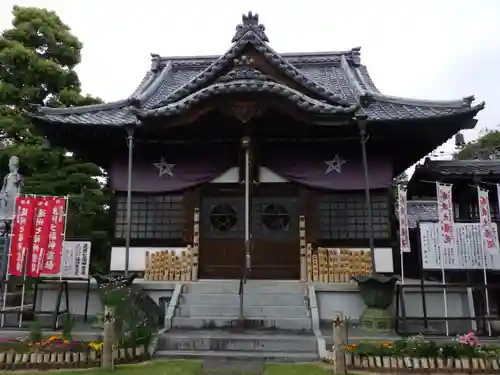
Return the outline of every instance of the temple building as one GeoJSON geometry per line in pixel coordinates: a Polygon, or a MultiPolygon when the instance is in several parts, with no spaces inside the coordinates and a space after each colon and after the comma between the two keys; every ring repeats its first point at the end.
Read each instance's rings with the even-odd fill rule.
{"type": "MultiPolygon", "coordinates": [[[[393,216],[393,178],[460,131],[475,127],[474,116],[484,107],[484,103],[473,105],[474,96],[446,101],[412,99],[385,95],[378,90],[361,60],[360,48],[337,52],[307,53],[279,53],[271,48],[267,34],[257,15],[249,13],[236,28],[229,49],[221,55],[182,57],[152,55],[150,68],[135,91],[124,100],[103,104],[62,109],[38,107],[28,114],[36,126],[52,143],[78,153],[107,171],[114,194],[113,208],[115,224],[112,267],[140,271],[144,266],[144,252],[150,248],[176,248],[192,243],[194,237],[193,212],[199,208],[199,278],[239,278],[246,254],[252,256],[250,277],[260,279],[300,279],[300,241],[299,218],[304,217],[306,242],[316,247],[369,248],[390,248],[397,255],[399,251],[393,216]],[[131,198],[130,227],[127,218],[128,192],[131,198]],[[129,248],[129,262],[125,261],[125,248],[129,248]]],[[[391,55],[386,63],[402,64],[391,55]]]]}
{"type": "MultiPolygon", "coordinates": [[[[453,184],[454,212],[456,222],[479,222],[479,214],[476,185],[496,193],[496,184],[500,182],[500,161],[496,160],[431,160],[427,157],[423,164],[417,165],[414,173],[408,184],[408,196],[411,201],[420,203],[414,203],[410,213],[413,226],[419,221],[437,221],[436,191],[434,182],[440,182],[453,184]]],[[[497,194],[491,194],[490,208],[493,221],[498,221],[499,217],[497,194]]]]}

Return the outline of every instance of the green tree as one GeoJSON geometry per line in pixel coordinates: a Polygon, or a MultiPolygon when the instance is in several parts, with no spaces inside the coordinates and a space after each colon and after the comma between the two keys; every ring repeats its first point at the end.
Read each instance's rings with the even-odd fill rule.
{"type": "Polygon", "coordinates": [[[22,114],[31,104],[46,106],[63,106],[99,103],[102,100],[86,95],[82,95],[80,82],[74,68],[80,62],[82,44],[54,12],[39,8],[14,6],[12,28],[3,31],[0,38],[0,170],[5,176],[9,157],[16,154],[21,160],[21,172],[25,178],[23,193],[66,196],[70,197],[67,232],[68,237],[92,238],[93,244],[93,260],[98,261],[101,254],[107,254],[108,236],[108,217],[107,208],[108,196],[98,177],[105,177],[99,167],[64,149],[48,147],[43,138],[36,133],[32,125],[22,114]]]}
{"type": "Polygon", "coordinates": [[[395,178],[394,179],[394,184],[404,184],[408,182],[409,180],[409,179],[408,175],[406,171],[403,172],[395,178]]]}
{"type": "Polygon", "coordinates": [[[473,159],[482,160],[500,160],[500,130],[487,130],[477,139],[467,143],[454,154],[454,159],[461,160],[469,160],[473,159]]]}

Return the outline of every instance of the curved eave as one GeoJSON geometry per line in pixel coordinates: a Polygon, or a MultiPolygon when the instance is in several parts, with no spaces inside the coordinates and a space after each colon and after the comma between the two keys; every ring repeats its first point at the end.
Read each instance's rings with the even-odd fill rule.
{"type": "Polygon", "coordinates": [[[157,117],[177,115],[188,110],[202,101],[218,95],[224,94],[267,93],[279,96],[298,106],[301,110],[312,113],[321,114],[354,114],[359,107],[351,104],[347,106],[333,105],[311,98],[298,91],[276,82],[269,81],[247,80],[239,80],[214,84],[204,88],[174,103],[170,103],[157,108],[146,110],[135,109],[134,111],[138,118],[157,117]]]}
{"type": "Polygon", "coordinates": [[[295,67],[272,49],[256,35],[252,32],[248,32],[239,40],[223,55],[215,61],[203,71],[189,82],[176,90],[156,106],[158,108],[177,102],[200,90],[205,86],[209,85],[231,62],[235,58],[242,53],[244,49],[249,43],[253,45],[256,50],[262,54],[271,65],[278,69],[289,78],[297,82],[320,97],[332,103],[343,105],[349,104],[338,95],[330,91],[324,87],[308,78],[295,67]]]}
{"type": "Polygon", "coordinates": [[[439,106],[413,105],[378,100],[366,108],[361,109],[360,112],[368,116],[368,121],[373,122],[382,122],[419,121],[438,120],[462,116],[473,118],[480,111],[485,107],[484,101],[472,107],[449,107],[439,106]],[[371,110],[371,106],[378,104],[386,104],[382,110],[371,110]]]}
{"type": "Polygon", "coordinates": [[[360,66],[351,68],[346,62],[343,62],[343,67],[347,70],[353,81],[357,81],[356,89],[363,95],[370,97],[375,100],[395,104],[419,106],[432,108],[434,107],[439,108],[443,107],[454,108],[469,108],[474,100],[473,95],[458,99],[448,100],[430,100],[415,98],[408,98],[384,94],[379,91],[374,84],[366,68],[360,66]]]}
{"type": "Polygon", "coordinates": [[[80,125],[123,127],[123,126],[138,125],[138,120],[131,111],[132,108],[139,108],[153,96],[160,86],[168,79],[172,69],[172,63],[155,66],[145,75],[142,81],[130,97],[126,99],[108,103],[82,106],[78,107],[54,108],[38,106],[33,106],[30,111],[25,111],[24,114],[28,118],[49,124],[57,124],[80,125]]]}
{"type": "Polygon", "coordinates": [[[136,125],[140,122],[134,115],[132,111],[133,106],[129,105],[121,106],[113,106],[105,104],[106,105],[96,105],[91,109],[83,107],[73,108],[63,108],[59,109],[51,108],[45,108],[33,112],[25,111],[23,115],[40,123],[51,124],[85,126],[93,126],[122,127],[132,125],[136,125]]]}
{"type": "Polygon", "coordinates": [[[352,66],[347,60],[345,56],[341,56],[340,61],[342,70],[344,71],[349,82],[357,94],[358,101],[363,108],[360,112],[368,116],[368,121],[377,122],[416,121],[437,119],[465,115],[475,116],[485,106],[484,102],[471,106],[475,96],[470,96],[455,100],[431,100],[407,98],[394,96],[383,94],[376,88],[366,68],[362,65],[352,66]]]}

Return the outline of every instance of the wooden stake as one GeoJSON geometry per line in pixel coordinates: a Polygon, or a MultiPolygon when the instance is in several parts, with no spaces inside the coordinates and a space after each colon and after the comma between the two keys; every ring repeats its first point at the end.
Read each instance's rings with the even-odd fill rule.
{"type": "Polygon", "coordinates": [[[113,369],[114,367],[113,353],[115,346],[115,338],[116,338],[114,330],[115,326],[114,321],[115,323],[114,309],[106,305],[104,308],[103,327],[103,338],[102,361],[102,368],[109,369],[113,369]]]}
{"type": "Polygon", "coordinates": [[[346,366],[344,348],[347,340],[346,335],[347,334],[346,327],[346,322],[342,312],[338,312],[334,317],[333,322],[333,353],[334,373],[339,374],[346,374],[346,366]]]}

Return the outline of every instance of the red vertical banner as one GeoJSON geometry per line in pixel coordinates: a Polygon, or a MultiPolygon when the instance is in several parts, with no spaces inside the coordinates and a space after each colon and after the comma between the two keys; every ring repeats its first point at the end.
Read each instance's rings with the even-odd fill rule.
{"type": "Polygon", "coordinates": [[[47,276],[53,276],[60,275],[61,271],[62,251],[65,232],[65,220],[67,199],[63,197],[53,197],[51,217],[49,226],[47,251],[44,255],[44,261],[40,273],[47,276]]]}
{"type": "Polygon", "coordinates": [[[29,277],[39,277],[41,269],[43,265],[43,260],[48,248],[50,227],[52,215],[52,210],[54,202],[54,197],[38,197],[35,201],[34,226],[33,235],[32,250],[29,258],[28,258],[26,275],[29,277]]]}
{"type": "Polygon", "coordinates": [[[8,274],[15,276],[23,276],[23,269],[25,257],[29,257],[31,247],[34,223],[35,199],[36,198],[24,196],[17,196],[16,201],[15,215],[13,221],[11,242],[10,245],[8,274]]]}

